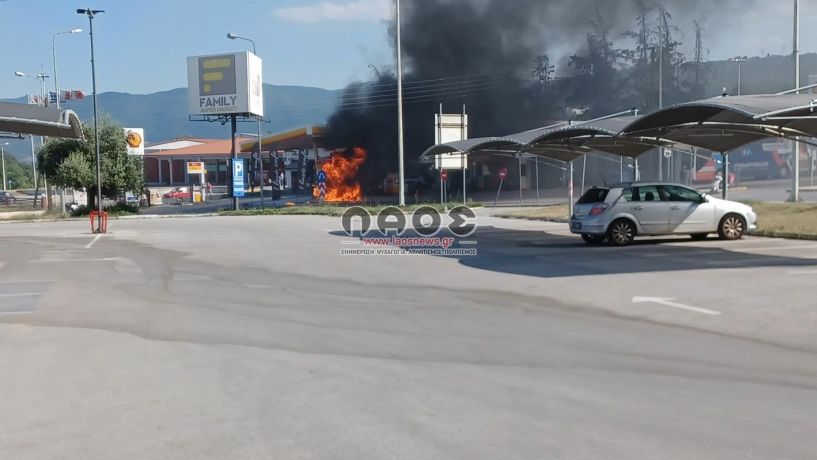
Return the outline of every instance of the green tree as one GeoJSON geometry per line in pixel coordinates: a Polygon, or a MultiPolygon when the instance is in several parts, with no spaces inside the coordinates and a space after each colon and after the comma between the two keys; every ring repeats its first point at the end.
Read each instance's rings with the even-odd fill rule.
{"type": "MultiPolygon", "coordinates": [[[[5,153],[5,162],[6,176],[9,189],[22,189],[34,187],[32,179],[33,175],[33,169],[31,164],[21,162],[7,151],[5,153]]],[[[0,188],[2,188],[2,184],[0,184],[0,188]]]]}
{"type": "MultiPolygon", "coordinates": [[[[38,169],[54,185],[86,190],[88,198],[87,205],[92,208],[96,200],[96,149],[92,123],[83,126],[85,141],[66,139],[57,139],[49,141],[38,153],[38,169]]],[[[122,127],[105,117],[100,121],[99,130],[101,165],[102,193],[104,197],[115,199],[127,192],[137,192],[143,188],[143,171],[141,158],[128,156],[126,143],[122,127]]]]}
{"type": "Polygon", "coordinates": [[[551,64],[550,59],[545,53],[536,57],[533,62],[534,67],[531,74],[536,80],[539,86],[539,95],[540,97],[548,92],[548,83],[553,80],[556,66],[551,64]]]}

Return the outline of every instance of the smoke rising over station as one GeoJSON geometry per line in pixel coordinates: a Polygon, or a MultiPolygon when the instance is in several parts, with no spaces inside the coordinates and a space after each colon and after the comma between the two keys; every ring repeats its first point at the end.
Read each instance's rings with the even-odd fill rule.
{"type": "MultiPolygon", "coordinates": [[[[712,14],[712,2],[701,0],[679,0],[662,2],[668,18],[662,30],[658,4],[635,0],[402,0],[402,31],[404,70],[404,106],[406,162],[409,175],[422,169],[415,158],[434,142],[433,121],[441,103],[446,113],[459,113],[465,104],[469,115],[471,137],[499,135],[541,127],[555,120],[586,116],[596,116],[636,107],[644,111],[651,109],[653,79],[654,51],[660,30],[664,31],[668,70],[666,104],[696,98],[700,89],[684,79],[690,74],[690,61],[680,53],[696,41],[692,21],[712,14]],[[636,42],[640,32],[644,43],[636,42]],[[637,21],[645,13],[643,24],[637,21]]],[[[328,139],[334,147],[363,147],[369,151],[369,159],[359,172],[364,185],[375,183],[387,173],[397,171],[396,79],[391,69],[378,69],[371,82],[354,83],[345,89],[336,112],[328,122],[328,139]]],[[[718,3],[718,9],[747,8],[749,1],[734,0],[718,3]]],[[[390,24],[389,39],[394,42],[394,24],[390,24]]]]}

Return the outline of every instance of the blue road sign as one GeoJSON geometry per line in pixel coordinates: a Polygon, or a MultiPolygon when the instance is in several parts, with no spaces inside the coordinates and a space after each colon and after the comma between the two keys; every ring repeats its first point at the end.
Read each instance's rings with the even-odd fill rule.
{"type": "Polygon", "coordinates": [[[233,160],[233,197],[243,197],[245,193],[244,182],[244,167],[243,160],[233,160]]]}
{"type": "Polygon", "coordinates": [[[317,179],[318,183],[325,183],[327,178],[326,173],[322,170],[318,172],[317,179]]]}

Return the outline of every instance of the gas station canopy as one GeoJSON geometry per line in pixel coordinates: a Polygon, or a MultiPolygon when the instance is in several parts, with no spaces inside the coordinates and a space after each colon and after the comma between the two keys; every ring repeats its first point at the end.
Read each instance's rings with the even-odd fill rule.
{"type": "Polygon", "coordinates": [[[19,134],[27,134],[61,138],[84,139],[81,122],[76,114],[70,110],[60,111],[54,108],[43,107],[14,103],[0,103],[0,132],[19,134]]]}

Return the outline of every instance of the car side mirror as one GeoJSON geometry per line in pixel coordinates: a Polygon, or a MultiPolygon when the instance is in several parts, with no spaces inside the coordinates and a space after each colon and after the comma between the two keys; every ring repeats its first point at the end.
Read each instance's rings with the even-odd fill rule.
{"type": "Polygon", "coordinates": [[[700,202],[701,204],[709,202],[708,201],[708,196],[706,194],[702,194],[700,198],[700,202]]]}

